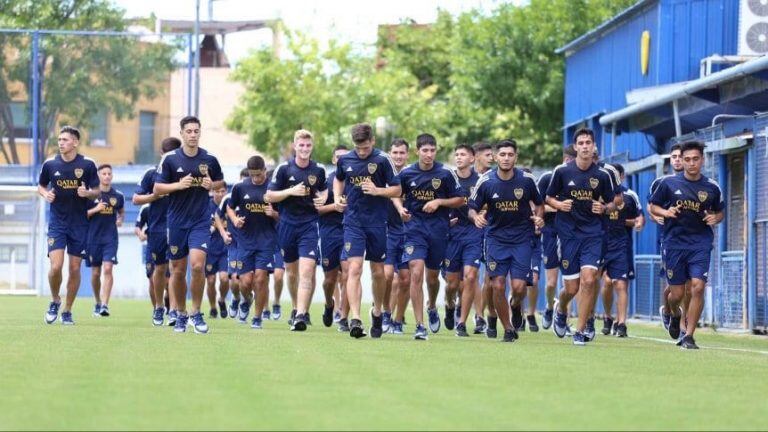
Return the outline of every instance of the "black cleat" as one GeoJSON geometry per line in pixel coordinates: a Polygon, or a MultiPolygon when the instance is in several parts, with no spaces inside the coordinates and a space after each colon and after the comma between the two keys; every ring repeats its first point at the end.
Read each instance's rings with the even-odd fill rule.
{"type": "Polygon", "coordinates": [[[475,316],[475,321],[474,334],[480,334],[485,333],[487,328],[487,324],[483,317],[475,316]]]}
{"type": "Polygon", "coordinates": [[[536,321],[536,319],[535,315],[528,315],[527,317],[528,325],[530,332],[537,332],[539,331],[539,327],[536,321]]]}
{"type": "Polygon", "coordinates": [[[455,317],[456,309],[454,308],[450,308],[446,305],[445,310],[444,324],[447,330],[453,330],[455,326],[455,317]]]}
{"type": "Polygon", "coordinates": [[[511,306],[512,318],[512,324],[513,328],[517,331],[524,331],[525,325],[525,321],[523,320],[522,305],[516,306],[511,306]]]}
{"type": "Polygon", "coordinates": [[[352,319],[350,325],[350,336],[358,339],[367,336],[364,330],[362,323],[359,319],[352,319]]]}
{"type": "Polygon", "coordinates": [[[503,339],[500,341],[505,342],[515,342],[518,338],[519,337],[517,333],[514,329],[510,329],[504,331],[503,339]]]}
{"type": "Polygon", "coordinates": [[[546,330],[547,330],[552,326],[553,322],[554,310],[552,309],[546,309],[543,315],[542,321],[542,327],[546,330]]]}
{"type": "Polygon", "coordinates": [[[622,323],[623,324],[617,324],[613,327],[616,329],[615,334],[618,337],[622,338],[626,338],[627,336],[627,329],[626,325],[622,323]]]}
{"type": "Polygon", "coordinates": [[[494,338],[494,340],[497,336],[497,317],[492,316],[488,316],[488,325],[486,329],[486,336],[489,338],[494,338]]]}
{"type": "Polygon", "coordinates": [[[310,326],[313,325],[310,317],[310,313],[308,311],[305,315],[305,318],[306,324],[310,326]]]}
{"type": "Polygon", "coordinates": [[[223,301],[218,301],[219,310],[221,311],[221,318],[224,319],[228,317],[227,306],[225,302],[223,301]]]}
{"type": "Polygon", "coordinates": [[[687,336],[687,335],[682,338],[680,343],[679,346],[683,349],[699,349],[699,348],[696,344],[692,336],[687,336]]]}
{"type": "Polygon", "coordinates": [[[287,323],[289,326],[293,326],[293,323],[296,317],[297,311],[296,309],[293,309],[287,323]]]}
{"type": "Polygon", "coordinates": [[[469,337],[466,326],[464,323],[459,323],[456,327],[456,336],[459,337],[469,337]]]}
{"type": "Polygon", "coordinates": [[[602,333],[605,335],[609,335],[611,332],[614,322],[614,321],[611,317],[607,317],[603,319],[603,324],[602,333]]]}
{"type": "Polygon", "coordinates": [[[218,316],[218,312],[216,308],[211,308],[209,312],[209,317],[213,319],[217,318],[218,316]]]}
{"type": "Polygon", "coordinates": [[[668,331],[669,334],[672,339],[676,340],[680,338],[680,323],[681,319],[680,316],[672,316],[670,320],[668,331]]]}
{"type": "Polygon", "coordinates": [[[330,327],[333,323],[333,314],[335,305],[335,301],[333,299],[330,307],[326,305],[325,307],[324,305],[324,312],[322,318],[323,323],[325,327],[330,327]]]}
{"type": "Polygon", "coordinates": [[[339,320],[338,327],[338,331],[341,332],[350,332],[350,328],[349,326],[348,319],[346,318],[342,318],[339,320]]]}
{"type": "Polygon", "coordinates": [[[291,331],[296,331],[301,332],[306,330],[307,329],[306,318],[304,314],[297,314],[294,319],[291,327],[291,331]]]}
{"type": "Polygon", "coordinates": [[[614,322],[612,330],[612,335],[616,336],[618,331],[618,322],[614,322]]]}
{"type": "Polygon", "coordinates": [[[371,316],[372,324],[370,330],[370,336],[373,338],[381,338],[383,331],[383,316],[379,315],[378,317],[374,316],[372,308],[371,311],[371,316]]]}

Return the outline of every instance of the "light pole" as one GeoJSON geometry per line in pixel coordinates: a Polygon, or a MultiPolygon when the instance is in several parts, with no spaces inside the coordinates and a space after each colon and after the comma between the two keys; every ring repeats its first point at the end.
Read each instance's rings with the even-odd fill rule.
{"type": "Polygon", "coordinates": [[[195,52],[194,66],[195,70],[195,87],[194,110],[194,115],[199,118],[200,80],[200,75],[199,71],[200,67],[200,42],[199,38],[200,32],[200,0],[196,0],[196,10],[194,32],[194,40],[196,45],[195,52]]]}

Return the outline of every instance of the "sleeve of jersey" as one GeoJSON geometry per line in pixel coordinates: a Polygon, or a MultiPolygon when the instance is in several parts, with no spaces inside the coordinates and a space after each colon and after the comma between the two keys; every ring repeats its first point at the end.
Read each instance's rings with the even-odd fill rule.
{"type": "Polygon", "coordinates": [[[446,196],[449,198],[464,197],[464,193],[459,181],[455,173],[451,170],[446,169],[445,181],[446,185],[446,196]]]}
{"type": "Polygon", "coordinates": [[[119,195],[118,201],[118,205],[117,210],[122,210],[124,207],[125,199],[123,194],[119,192],[118,197],[119,195]]]}
{"type": "MultiPolygon", "coordinates": [[[[240,196],[240,185],[238,184],[233,187],[231,194],[226,205],[230,208],[234,210],[235,209],[239,206],[240,196]]],[[[226,209],[222,209],[224,213],[225,211],[226,213],[226,209]]]]}
{"type": "Polygon", "coordinates": [[[86,184],[88,188],[93,189],[97,188],[100,182],[99,180],[97,168],[93,161],[89,161],[88,176],[86,184]]]}
{"type": "Polygon", "coordinates": [[[323,191],[327,190],[327,182],[326,173],[325,169],[321,166],[318,166],[318,189],[319,191],[323,191]]]}
{"type": "Polygon", "coordinates": [[[647,198],[648,201],[650,202],[651,197],[658,188],[661,179],[657,178],[651,184],[647,198]]]}
{"type": "Polygon", "coordinates": [[[603,188],[602,195],[605,203],[610,203],[614,199],[616,195],[615,191],[615,187],[613,183],[612,176],[611,174],[606,174],[610,181],[603,184],[603,188]]]}
{"type": "Polygon", "coordinates": [[[562,185],[560,170],[555,169],[551,176],[551,179],[547,188],[546,192],[546,196],[551,197],[557,197],[562,185]]]}
{"type": "Polygon", "coordinates": [[[649,203],[660,206],[664,206],[667,201],[666,194],[667,187],[665,182],[661,181],[651,195],[649,199],[649,203]]]}
{"type": "Polygon", "coordinates": [[[533,201],[535,205],[540,205],[543,203],[543,199],[539,191],[538,187],[533,179],[529,179],[530,181],[529,186],[531,194],[531,201],[533,201]]]}
{"type": "Polygon", "coordinates": [[[39,175],[38,184],[44,187],[48,186],[50,182],[50,179],[48,169],[48,163],[44,162],[41,168],[40,174],[39,175]]]}
{"type": "Polygon", "coordinates": [[[170,162],[167,156],[164,156],[159,165],[155,177],[154,181],[158,183],[166,183],[164,184],[172,183],[172,175],[173,175],[170,162]]]}
{"type": "Polygon", "coordinates": [[[268,185],[268,190],[275,191],[279,191],[284,189],[284,177],[283,173],[285,169],[286,165],[280,165],[274,170],[273,176],[268,185]]]}
{"type": "Polygon", "coordinates": [[[725,207],[723,197],[723,195],[719,185],[715,184],[716,188],[715,189],[715,193],[716,195],[714,200],[713,201],[712,210],[716,212],[718,212],[723,211],[725,207]]]}
{"type": "Polygon", "coordinates": [[[546,194],[549,181],[549,178],[551,178],[551,175],[545,174],[538,179],[537,186],[538,191],[540,195],[540,196],[544,197],[546,194]]]}
{"type": "Polygon", "coordinates": [[[396,174],[392,163],[390,159],[386,158],[382,164],[383,171],[384,175],[384,179],[385,183],[389,186],[394,186],[400,183],[400,180],[398,174],[396,174]]]}
{"type": "Polygon", "coordinates": [[[345,174],[343,170],[343,163],[341,157],[337,162],[334,177],[340,181],[343,181],[345,178],[345,174]]]}
{"type": "Polygon", "coordinates": [[[209,170],[209,174],[212,181],[218,181],[223,180],[223,173],[221,167],[217,158],[212,157],[212,161],[211,166],[209,170]]]}
{"type": "Polygon", "coordinates": [[[138,184],[136,189],[135,194],[140,195],[144,195],[152,193],[152,190],[151,190],[155,172],[154,170],[147,170],[138,184]]]}
{"type": "Polygon", "coordinates": [[[468,207],[476,211],[478,211],[483,207],[484,203],[484,199],[483,197],[485,189],[485,185],[481,181],[475,188],[474,193],[470,197],[468,201],[468,207]]]}

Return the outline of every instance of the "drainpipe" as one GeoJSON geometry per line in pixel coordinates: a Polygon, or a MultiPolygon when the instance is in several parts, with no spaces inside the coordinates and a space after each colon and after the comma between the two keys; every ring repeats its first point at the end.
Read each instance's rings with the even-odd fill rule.
{"type": "Polygon", "coordinates": [[[672,102],[675,128],[676,137],[681,137],[682,135],[681,123],[679,114],[678,99],[674,99],[672,102]]]}

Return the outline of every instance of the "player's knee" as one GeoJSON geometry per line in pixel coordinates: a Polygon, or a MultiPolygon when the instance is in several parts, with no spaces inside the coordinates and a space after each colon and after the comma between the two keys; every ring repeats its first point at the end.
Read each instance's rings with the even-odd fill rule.
{"type": "Polygon", "coordinates": [[[695,296],[699,297],[704,295],[705,289],[705,284],[702,282],[698,282],[698,281],[691,284],[690,292],[691,296],[695,296]]]}

